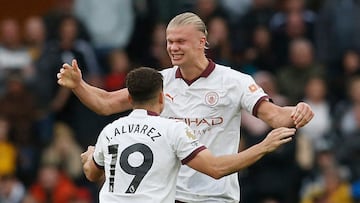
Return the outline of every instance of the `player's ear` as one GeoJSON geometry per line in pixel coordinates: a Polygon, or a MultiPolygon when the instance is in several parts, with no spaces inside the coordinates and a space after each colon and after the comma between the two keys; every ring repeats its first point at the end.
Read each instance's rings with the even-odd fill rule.
{"type": "Polygon", "coordinates": [[[131,96],[129,94],[128,96],[128,100],[130,104],[133,104],[133,101],[131,96]]]}
{"type": "Polygon", "coordinates": [[[206,42],[206,37],[204,36],[205,37],[201,37],[200,40],[200,48],[204,48],[208,45],[206,45],[207,40],[206,42]]]}
{"type": "Polygon", "coordinates": [[[164,95],[162,90],[160,93],[159,91],[159,102],[160,104],[164,104],[164,95]]]}

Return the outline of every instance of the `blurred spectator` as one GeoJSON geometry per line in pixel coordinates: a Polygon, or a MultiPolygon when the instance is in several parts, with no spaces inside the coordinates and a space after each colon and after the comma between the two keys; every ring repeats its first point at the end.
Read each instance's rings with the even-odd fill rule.
{"type": "Polygon", "coordinates": [[[0,178],[3,176],[15,174],[16,172],[17,156],[16,147],[9,139],[10,134],[9,133],[10,128],[8,120],[3,116],[0,116],[0,155],[1,153],[0,160],[0,178]]]}
{"type": "Polygon", "coordinates": [[[252,38],[253,38],[253,34],[258,27],[264,27],[264,29],[269,29],[270,20],[274,14],[274,9],[273,0],[251,0],[251,6],[247,12],[242,17],[237,20],[237,24],[234,28],[235,35],[232,37],[235,37],[235,41],[238,46],[242,46],[244,47],[251,46],[252,38]]]}
{"type": "Polygon", "coordinates": [[[220,6],[218,0],[195,0],[194,3],[192,11],[197,14],[204,22],[207,26],[209,25],[209,21],[213,18],[216,17],[220,17],[224,18],[228,23],[228,18],[227,14],[224,9],[220,6]]]}
{"type": "MultiPolygon", "coordinates": [[[[45,53],[43,57],[50,56],[41,60],[42,66],[47,64],[55,66],[47,71],[52,72],[52,68],[58,69],[65,63],[71,63],[73,59],[77,59],[82,71],[83,77],[91,84],[95,86],[103,86],[103,82],[95,55],[94,51],[89,43],[83,40],[77,38],[77,23],[73,16],[64,16],[60,24],[59,31],[59,39],[48,44],[48,53],[45,53]]],[[[53,79],[54,84],[57,89],[51,100],[51,109],[55,114],[55,119],[66,123],[75,131],[77,142],[83,147],[95,142],[96,138],[96,132],[101,130],[105,118],[99,116],[86,107],[72,94],[71,90],[57,86],[56,83],[56,79],[53,79]]],[[[56,78],[56,74],[50,77],[56,78]]]]}
{"type": "Polygon", "coordinates": [[[52,142],[44,149],[41,159],[43,163],[51,163],[55,165],[60,166],[62,170],[69,177],[73,180],[79,180],[82,175],[82,165],[79,158],[83,150],[79,145],[75,139],[75,134],[69,126],[64,123],[57,122],[54,127],[54,134],[52,142]]]}
{"type": "MultiPolygon", "coordinates": [[[[151,45],[152,41],[152,34],[150,34],[154,32],[155,27],[158,22],[163,22],[159,18],[159,9],[157,6],[156,0],[133,0],[134,14],[135,19],[134,22],[134,27],[132,32],[130,36],[129,42],[127,46],[122,48],[117,49],[125,50],[132,61],[137,60],[135,61],[141,60],[148,54],[148,50],[151,45]]],[[[171,0],[171,4],[176,4],[176,0],[171,0]]],[[[105,62],[105,66],[109,66],[107,59],[105,62]]],[[[166,0],[162,0],[161,3],[166,4],[166,0]]],[[[169,6],[165,9],[169,11],[169,6]]],[[[142,66],[143,64],[139,65],[142,66]]]]}
{"type": "Polygon", "coordinates": [[[232,25],[240,18],[251,8],[252,4],[254,4],[252,0],[220,0],[218,2],[228,15],[229,23],[232,25]]]}
{"type": "Polygon", "coordinates": [[[339,73],[339,67],[341,67],[341,58],[348,49],[360,50],[360,38],[357,36],[360,32],[360,6],[358,0],[326,0],[323,4],[319,12],[316,28],[316,40],[317,54],[320,62],[329,65],[328,73],[333,77],[336,77],[339,73]]]}
{"type": "Polygon", "coordinates": [[[61,19],[59,27],[58,39],[58,43],[57,45],[60,50],[61,54],[61,58],[63,63],[71,63],[72,59],[76,58],[80,63],[84,76],[89,82],[94,84],[90,79],[94,78],[100,74],[100,69],[93,49],[91,45],[87,42],[81,39],[77,39],[78,33],[78,25],[76,20],[74,16],[68,15],[70,16],[65,16],[61,19]]]}
{"type": "MultiPolygon", "coordinates": [[[[156,24],[153,31],[151,35],[151,43],[145,55],[139,62],[144,65],[146,66],[155,68],[161,70],[172,66],[170,58],[167,52],[166,45],[166,25],[161,23],[157,23],[159,24],[156,24]]],[[[139,66],[141,66],[140,63],[139,66]]]]}
{"type": "MultiPolygon", "coordinates": [[[[343,177],[342,178],[341,168],[334,163],[330,163],[332,164],[321,168],[318,175],[315,180],[315,181],[305,187],[304,192],[301,199],[301,203],[352,203],[353,199],[351,195],[351,186],[349,182],[343,177]]],[[[319,155],[319,160],[325,158],[320,156],[327,156],[332,155],[324,153],[326,154],[319,155]]]]}
{"type": "Polygon", "coordinates": [[[302,99],[304,95],[304,88],[306,84],[311,77],[316,75],[323,76],[324,72],[323,67],[316,63],[314,56],[314,49],[310,41],[305,39],[297,39],[291,42],[289,52],[289,57],[290,63],[286,66],[279,69],[277,73],[277,77],[278,85],[280,92],[289,98],[291,104],[294,102],[302,99]]]}
{"type": "Polygon", "coordinates": [[[28,50],[32,62],[33,62],[37,61],[42,53],[43,49],[45,45],[46,38],[46,34],[44,22],[42,18],[38,16],[33,16],[28,18],[27,18],[24,23],[24,39],[25,45],[28,50]]]}
{"type": "Polygon", "coordinates": [[[330,133],[332,120],[330,112],[330,104],[327,98],[327,88],[326,81],[323,77],[315,76],[309,79],[305,86],[304,101],[310,105],[315,115],[313,119],[307,125],[300,129],[299,128],[300,133],[310,139],[314,147],[318,146],[316,143],[322,140],[326,135],[330,133]]]}
{"type": "Polygon", "coordinates": [[[37,181],[32,184],[29,189],[29,194],[39,203],[44,203],[48,202],[55,203],[70,203],[76,199],[77,188],[75,184],[56,166],[52,164],[47,163],[43,163],[39,169],[37,177],[37,181]]]}
{"type": "Polygon", "coordinates": [[[337,157],[341,163],[349,167],[351,174],[351,181],[353,182],[360,181],[360,103],[355,103],[352,108],[352,112],[354,115],[354,119],[355,125],[354,129],[348,132],[342,136],[342,140],[337,142],[339,144],[337,148],[337,157]]]}
{"type": "Polygon", "coordinates": [[[132,0],[109,0],[104,4],[103,2],[96,0],[76,0],[74,14],[79,17],[89,31],[92,40],[92,44],[95,49],[101,65],[105,66],[106,55],[113,49],[125,49],[130,42],[130,38],[133,32],[135,20],[135,16],[133,2],[132,0]]]}
{"type": "Polygon", "coordinates": [[[0,202],[3,203],[22,203],[22,201],[25,196],[26,191],[25,187],[14,175],[10,174],[7,175],[1,176],[0,177],[0,202]]]}
{"type": "Polygon", "coordinates": [[[250,46],[245,50],[244,57],[243,71],[249,73],[263,70],[268,71],[275,75],[276,71],[276,56],[273,51],[272,46],[272,37],[270,31],[264,26],[260,26],[255,28],[250,46]]]}
{"type": "Polygon", "coordinates": [[[335,108],[335,118],[337,122],[338,126],[336,126],[338,129],[341,137],[349,134],[355,130],[356,130],[357,126],[356,120],[355,107],[360,104],[360,75],[355,75],[349,79],[347,87],[347,95],[348,93],[347,99],[338,103],[335,108]]]}
{"type": "Polygon", "coordinates": [[[109,74],[106,74],[105,77],[104,81],[105,85],[104,86],[105,90],[110,91],[118,90],[123,88],[126,86],[125,82],[126,76],[128,72],[131,68],[131,65],[128,57],[125,51],[116,49],[112,51],[109,55],[109,60],[110,70],[109,74]]]}
{"type": "Polygon", "coordinates": [[[273,34],[274,50],[277,55],[278,62],[279,66],[288,63],[289,44],[295,39],[300,38],[304,38],[308,40],[312,43],[314,43],[314,28],[316,20],[316,13],[310,10],[305,7],[305,0],[283,0],[279,2],[282,6],[282,11],[275,13],[270,22],[270,29],[273,34]]]}
{"type": "MultiPolygon", "coordinates": [[[[347,93],[346,89],[348,81],[355,75],[360,73],[360,56],[358,52],[354,50],[350,49],[345,52],[343,56],[342,55],[341,67],[338,74],[334,75],[328,75],[328,80],[329,78],[332,92],[332,99],[333,104],[335,104],[342,101],[346,99],[347,95],[346,93],[347,93]]],[[[328,67],[331,68],[332,66],[328,67]]]]}
{"type": "MultiPolygon", "coordinates": [[[[54,6],[48,10],[48,11],[43,17],[45,24],[46,31],[47,35],[47,40],[53,40],[57,38],[60,24],[64,16],[72,15],[74,11],[74,1],[76,0],[54,0],[54,6]]],[[[83,22],[79,19],[75,19],[77,22],[78,35],[77,37],[84,40],[89,41],[90,41],[90,36],[83,22]]]]}
{"type": "Polygon", "coordinates": [[[209,49],[206,50],[207,57],[212,59],[214,62],[225,65],[230,65],[232,59],[231,56],[231,42],[229,39],[229,27],[227,21],[222,17],[218,16],[210,19],[208,25],[208,37],[209,49]]]}
{"type": "Polygon", "coordinates": [[[28,92],[28,90],[24,84],[24,80],[20,75],[16,74],[12,74],[7,80],[6,91],[2,97],[0,97],[0,114],[4,115],[8,120],[10,124],[13,135],[14,136],[10,138],[17,144],[23,144],[32,143],[33,139],[33,123],[35,119],[34,99],[34,95],[28,92]]]}
{"type": "Polygon", "coordinates": [[[0,84],[0,96],[5,90],[2,88],[5,86],[4,83],[8,75],[17,72],[21,74],[25,79],[30,79],[33,75],[33,68],[31,65],[31,59],[29,54],[21,42],[20,29],[18,22],[12,18],[4,19],[0,22],[0,84]]]}
{"type": "Polygon", "coordinates": [[[43,145],[50,141],[50,137],[52,136],[53,119],[52,110],[52,102],[55,103],[53,99],[56,98],[55,93],[58,88],[55,78],[58,68],[58,64],[48,63],[53,61],[54,56],[47,43],[46,36],[47,35],[43,18],[39,16],[31,16],[24,21],[24,39],[25,45],[31,57],[33,66],[35,67],[35,72],[34,77],[30,84],[31,90],[35,97],[36,113],[35,131],[39,138],[39,142],[43,145]]]}
{"type": "MultiPolygon", "coordinates": [[[[297,149],[297,139],[294,140],[286,145],[285,145],[248,168],[240,172],[240,181],[243,186],[241,197],[242,198],[241,202],[273,202],[290,203],[297,202],[297,191],[298,191],[301,178],[300,172],[296,158],[296,153],[303,153],[297,149]],[[263,184],[265,183],[272,183],[270,184],[263,184]]],[[[242,111],[242,117],[241,121],[242,129],[242,139],[240,149],[240,151],[259,142],[264,139],[266,135],[271,129],[267,124],[245,112],[242,111]]],[[[258,85],[265,90],[277,105],[283,106],[287,105],[287,98],[277,92],[275,78],[270,72],[260,71],[254,74],[254,79],[258,85]]]]}
{"type": "Polygon", "coordinates": [[[10,76],[7,80],[6,92],[0,99],[0,114],[5,116],[8,120],[10,125],[10,140],[13,141],[17,148],[18,161],[17,170],[18,177],[21,178],[22,182],[26,184],[33,178],[33,174],[37,168],[37,159],[38,161],[37,152],[38,140],[34,132],[35,111],[34,96],[27,89],[24,85],[23,79],[19,75],[15,74],[10,76]]]}

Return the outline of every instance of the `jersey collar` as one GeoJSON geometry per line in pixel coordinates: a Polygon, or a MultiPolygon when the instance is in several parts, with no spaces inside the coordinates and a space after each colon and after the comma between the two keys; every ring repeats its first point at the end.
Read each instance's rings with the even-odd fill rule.
{"type": "Polygon", "coordinates": [[[132,116],[143,116],[147,115],[154,116],[159,116],[159,114],[155,112],[151,111],[148,111],[144,109],[134,109],[131,113],[132,116]]]}
{"type": "Polygon", "coordinates": [[[198,79],[202,77],[207,77],[212,73],[215,68],[215,63],[210,59],[208,59],[209,63],[205,70],[203,71],[199,77],[195,78],[192,80],[188,80],[184,79],[182,75],[179,66],[176,71],[175,78],[180,78],[184,80],[188,85],[190,85],[198,79]]]}

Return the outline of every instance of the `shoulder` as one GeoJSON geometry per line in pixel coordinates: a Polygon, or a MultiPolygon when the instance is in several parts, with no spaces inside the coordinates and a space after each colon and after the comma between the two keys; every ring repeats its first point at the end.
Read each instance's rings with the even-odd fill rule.
{"type": "Polygon", "coordinates": [[[126,117],[122,117],[115,120],[107,124],[105,124],[107,125],[103,128],[102,133],[106,133],[110,131],[112,132],[115,127],[116,129],[116,126],[120,126],[119,125],[122,121],[128,117],[129,116],[124,116],[126,117]]]}
{"type": "Polygon", "coordinates": [[[179,68],[176,66],[172,67],[171,67],[161,70],[162,71],[158,71],[162,74],[164,83],[166,83],[174,79],[176,74],[176,70],[179,68]]]}
{"type": "Polygon", "coordinates": [[[159,71],[164,77],[170,74],[171,76],[171,74],[175,74],[176,70],[177,70],[177,66],[173,66],[173,67],[166,68],[160,71],[159,71]]]}
{"type": "Polygon", "coordinates": [[[228,66],[220,65],[221,64],[216,64],[214,72],[214,75],[217,76],[223,77],[226,82],[233,80],[240,82],[249,81],[253,81],[253,79],[251,75],[235,70],[228,66]]]}
{"type": "Polygon", "coordinates": [[[159,116],[154,116],[156,117],[152,117],[152,123],[156,123],[159,127],[160,130],[161,128],[164,133],[165,131],[172,135],[183,131],[179,129],[184,129],[188,126],[181,120],[166,118],[159,116]]]}

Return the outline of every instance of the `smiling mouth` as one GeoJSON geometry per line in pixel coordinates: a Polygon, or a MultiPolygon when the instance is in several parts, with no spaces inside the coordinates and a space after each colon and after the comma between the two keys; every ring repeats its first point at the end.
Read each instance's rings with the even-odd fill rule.
{"type": "Polygon", "coordinates": [[[183,54],[172,54],[172,59],[177,60],[181,59],[183,56],[183,54]]]}

